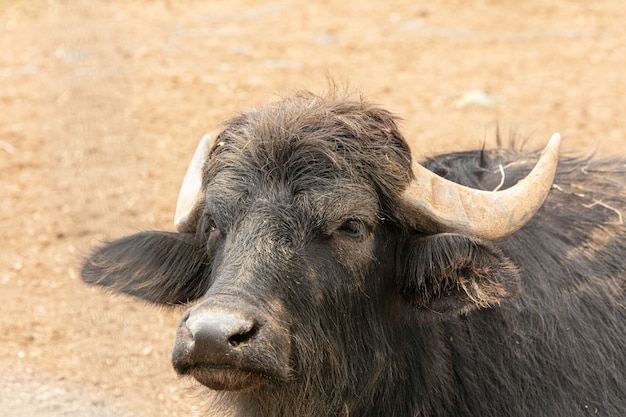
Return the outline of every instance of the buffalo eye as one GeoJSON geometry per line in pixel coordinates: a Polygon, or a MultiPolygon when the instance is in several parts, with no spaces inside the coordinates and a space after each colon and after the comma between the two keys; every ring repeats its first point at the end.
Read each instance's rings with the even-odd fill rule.
{"type": "Polygon", "coordinates": [[[367,227],[363,221],[356,219],[348,219],[339,227],[335,230],[334,235],[337,236],[343,236],[353,238],[362,238],[366,235],[367,231],[367,227]]]}
{"type": "Polygon", "coordinates": [[[201,220],[200,229],[205,238],[210,241],[213,241],[217,239],[221,236],[221,232],[216,223],[214,219],[209,215],[204,215],[201,220]]]}

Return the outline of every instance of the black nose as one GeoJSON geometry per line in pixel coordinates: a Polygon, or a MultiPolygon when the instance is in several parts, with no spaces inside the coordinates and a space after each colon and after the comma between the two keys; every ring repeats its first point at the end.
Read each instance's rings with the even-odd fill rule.
{"type": "Polygon", "coordinates": [[[250,342],[258,331],[258,327],[254,321],[243,316],[237,312],[215,311],[204,311],[197,314],[192,314],[187,320],[185,324],[190,333],[189,350],[193,360],[201,362],[208,360],[212,362],[218,359],[222,355],[229,355],[233,350],[241,348],[250,342]]]}
{"type": "Polygon", "coordinates": [[[187,311],[180,322],[172,355],[172,363],[178,374],[191,376],[204,385],[212,389],[223,390],[236,390],[247,389],[269,381],[287,380],[290,374],[289,357],[290,350],[289,335],[285,327],[277,325],[273,317],[265,315],[248,306],[235,307],[219,305],[211,305],[207,302],[194,307],[187,311]]]}
{"type": "Polygon", "coordinates": [[[189,363],[213,365],[224,365],[231,364],[237,357],[241,355],[247,346],[251,344],[259,329],[259,325],[252,319],[245,317],[242,313],[220,309],[214,310],[202,309],[198,311],[192,311],[188,318],[181,323],[177,343],[179,352],[175,352],[175,356],[183,356],[178,358],[182,367],[189,363]]]}

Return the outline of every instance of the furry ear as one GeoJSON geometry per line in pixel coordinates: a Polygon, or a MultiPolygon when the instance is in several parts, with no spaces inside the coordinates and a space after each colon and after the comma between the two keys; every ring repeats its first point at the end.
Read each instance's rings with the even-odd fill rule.
{"type": "Polygon", "coordinates": [[[517,295],[521,289],[521,280],[518,268],[497,248],[490,244],[461,235],[448,233],[410,238],[405,255],[404,264],[400,281],[400,291],[405,300],[416,307],[441,314],[445,317],[457,314],[464,314],[474,309],[485,308],[517,295]]]}
{"type": "Polygon", "coordinates": [[[81,277],[86,283],[108,287],[114,290],[135,296],[154,303],[165,304],[186,303],[201,297],[208,288],[208,275],[210,271],[206,246],[197,242],[194,234],[183,234],[164,232],[142,232],[106,243],[87,258],[81,270],[81,277]]]}

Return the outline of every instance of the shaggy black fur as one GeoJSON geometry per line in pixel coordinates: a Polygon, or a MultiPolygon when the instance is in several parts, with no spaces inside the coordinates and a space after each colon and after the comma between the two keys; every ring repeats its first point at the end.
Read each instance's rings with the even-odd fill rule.
{"type": "MultiPolygon", "coordinates": [[[[242,358],[240,364],[253,363],[264,377],[248,389],[235,389],[242,380],[240,374],[222,370],[210,380],[226,390],[207,392],[208,416],[430,416],[434,417],[543,416],[622,416],[626,406],[626,227],[621,216],[626,213],[626,163],[615,161],[561,160],[551,195],[532,221],[512,236],[492,243],[457,234],[428,235],[409,228],[395,202],[412,177],[410,152],[391,114],[364,101],[304,94],[232,118],[218,137],[204,169],[205,212],[195,235],[148,231],[104,244],[85,262],[82,273],[85,282],[106,286],[161,304],[182,303],[201,298],[195,309],[222,307],[239,309],[255,317],[255,331],[248,358],[242,358]]],[[[491,191],[503,181],[506,189],[531,171],[538,153],[495,149],[438,156],[422,163],[429,169],[456,182],[491,191]]],[[[180,372],[189,364],[180,333],[173,359],[180,372]]]]}

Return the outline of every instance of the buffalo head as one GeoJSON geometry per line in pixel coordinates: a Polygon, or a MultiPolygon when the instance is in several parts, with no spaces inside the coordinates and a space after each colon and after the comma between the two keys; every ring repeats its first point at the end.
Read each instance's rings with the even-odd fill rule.
{"type": "MultiPolygon", "coordinates": [[[[84,281],[110,287],[158,303],[169,304],[199,301],[182,316],[173,351],[173,366],[179,374],[192,376],[203,385],[226,394],[216,397],[216,410],[247,409],[248,415],[336,415],[341,409],[357,410],[366,403],[386,401],[389,392],[411,385],[436,386],[437,373],[403,369],[407,356],[422,355],[421,362],[431,363],[437,350],[437,329],[427,323],[495,304],[519,293],[519,270],[490,242],[515,232],[537,212],[549,190],[557,161],[558,135],[552,139],[533,171],[515,186],[501,191],[480,191],[449,182],[412,161],[410,151],[391,114],[364,101],[301,94],[230,119],[212,143],[206,136],[198,147],[181,189],[175,223],[178,232],[144,232],[105,244],[86,261],[82,273],[84,281]],[[382,381],[403,381],[390,385],[382,381]]],[[[426,408],[428,389],[423,395],[413,395],[411,400],[426,408]]]]}

